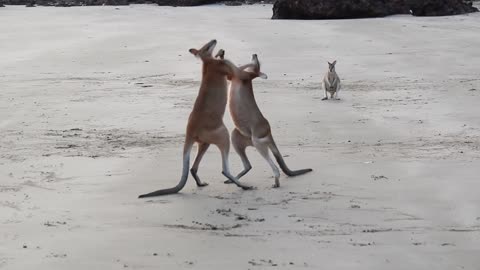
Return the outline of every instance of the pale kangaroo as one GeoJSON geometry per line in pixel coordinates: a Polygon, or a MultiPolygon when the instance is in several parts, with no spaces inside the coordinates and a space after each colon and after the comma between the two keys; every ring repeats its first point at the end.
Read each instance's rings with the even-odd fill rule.
{"type": "Polygon", "coordinates": [[[203,64],[202,69],[202,79],[200,89],[188,121],[183,152],[183,168],[180,182],[174,188],[163,189],[139,196],[139,198],[164,195],[178,193],[186,184],[188,177],[190,161],[190,155],[194,142],[198,143],[198,152],[192,167],[190,171],[198,187],[205,186],[208,184],[199,180],[197,173],[200,162],[203,156],[211,144],[216,145],[220,150],[222,158],[222,174],[224,175],[238,186],[244,189],[251,189],[251,187],[243,185],[234,177],[230,174],[228,158],[230,143],[229,133],[223,121],[223,117],[225,112],[227,101],[227,75],[231,76],[233,68],[237,67],[227,60],[219,59],[215,59],[212,54],[217,42],[212,40],[200,49],[190,49],[189,51],[195,56],[200,58],[203,64]]]}
{"type": "MultiPolygon", "coordinates": [[[[293,171],[288,168],[272,136],[271,129],[269,123],[262,114],[256,103],[253,91],[252,80],[258,77],[266,79],[266,75],[260,71],[260,64],[256,54],[253,54],[251,63],[234,70],[233,77],[229,78],[231,81],[229,97],[229,105],[231,116],[236,127],[232,132],[232,143],[234,148],[241,158],[244,168],[244,170],[238,174],[237,178],[241,178],[252,168],[245,151],[248,146],[254,146],[270,165],[274,173],[275,181],[274,187],[280,187],[279,179],[280,175],[279,170],[270,157],[269,150],[272,152],[283,172],[289,176],[297,176],[312,171],[312,169],[304,169],[293,171]]],[[[232,183],[228,179],[225,183],[232,183]]]]}
{"type": "Polygon", "coordinates": [[[331,100],[332,99],[339,99],[338,96],[338,91],[339,93],[341,87],[341,83],[340,79],[335,70],[335,66],[337,61],[336,60],[332,63],[328,62],[329,68],[323,80],[323,85],[325,92],[325,97],[321,100],[328,100],[328,93],[330,93],[331,100]]]}

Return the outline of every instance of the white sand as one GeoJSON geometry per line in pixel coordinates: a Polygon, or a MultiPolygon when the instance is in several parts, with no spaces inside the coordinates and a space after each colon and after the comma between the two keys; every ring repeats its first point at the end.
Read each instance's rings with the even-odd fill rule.
{"type": "MultiPolygon", "coordinates": [[[[480,34],[480,14],[437,18],[393,17],[377,19],[333,21],[270,21],[271,5],[235,7],[214,6],[190,8],[143,6],[117,7],[36,8],[10,7],[0,9],[0,269],[267,269],[473,269],[480,268],[480,34]],[[199,176],[211,185],[198,190],[191,179],[181,194],[148,200],[136,199],[138,194],[175,185],[181,174],[181,151],[186,121],[199,86],[200,63],[186,51],[216,37],[229,58],[239,64],[249,61],[251,53],[258,53],[269,80],[255,80],[256,99],[271,123],[277,143],[291,168],[313,167],[313,173],[295,178],[281,177],[281,189],[272,189],[273,179],[269,167],[252,148],[249,152],[254,169],[242,180],[259,188],[247,192],[223,183],[218,150],[211,148],[200,167],[199,176]],[[338,59],[337,70],[343,81],[342,100],[322,102],[319,85],[329,60],[338,59]]],[[[232,149],[231,165],[235,174],[241,170],[241,162],[232,149]]],[[[227,113],[227,127],[233,127],[227,113]]]]}

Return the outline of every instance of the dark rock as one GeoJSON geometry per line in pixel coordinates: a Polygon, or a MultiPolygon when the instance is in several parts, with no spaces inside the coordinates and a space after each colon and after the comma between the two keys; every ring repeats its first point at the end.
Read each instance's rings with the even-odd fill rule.
{"type": "MultiPolygon", "coordinates": [[[[35,5],[42,6],[51,6],[64,7],[68,7],[73,5],[69,2],[64,1],[60,0],[36,0],[33,2],[35,5]]],[[[31,4],[30,0],[27,4],[31,4]]]]}
{"type": "Polygon", "coordinates": [[[412,15],[417,16],[438,16],[455,15],[475,12],[479,12],[477,8],[473,6],[471,1],[457,0],[410,0],[409,3],[412,15]]]}
{"type": "Polygon", "coordinates": [[[156,3],[161,6],[197,6],[217,3],[222,1],[214,0],[157,0],[156,3]]]}
{"type": "Polygon", "coordinates": [[[156,1],[154,0],[129,0],[128,2],[131,4],[156,4],[156,1]]]}
{"type": "Polygon", "coordinates": [[[243,2],[239,1],[227,1],[223,3],[227,6],[239,6],[243,5],[243,2]]]}
{"type": "Polygon", "coordinates": [[[129,5],[129,0],[6,0],[6,4],[11,5],[25,5],[28,7],[34,7],[35,5],[40,6],[52,6],[60,7],[83,6],[89,6],[110,5],[114,6],[119,5],[129,5]]]}
{"type": "Polygon", "coordinates": [[[410,8],[407,2],[407,0],[386,0],[385,3],[386,6],[389,11],[392,15],[395,14],[410,14],[410,8]]]}
{"type": "Polygon", "coordinates": [[[70,7],[75,5],[75,3],[74,2],[66,1],[59,1],[55,3],[55,6],[58,7],[70,7]]]}
{"type": "Polygon", "coordinates": [[[26,1],[24,0],[0,0],[5,5],[25,5],[26,3],[26,1]]]}
{"type": "Polygon", "coordinates": [[[273,4],[277,1],[275,0],[245,0],[245,2],[244,3],[248,5],[257,4],[273,4]]]}
{"type": "Polygon", "coordinates": [[[275,0],[260,1],[262,0],[207,0],[156,0],[156,3],[161,6],[196,6],[212,4],[221,3],[225,3],[225,5],[229,5],[234,6],[245,4],[264,3],[270,2],[271,3],[275,0]]]}
{"type": "Polygon", "coordinates": [[[273,11],[273,15],[272,19],[340,19],[357,18],[382,17],[398,13],[399,12],[403,13],[407,11],[405,8],[405,0],[395,0],[387,4],[387,0],[324,0],[320,1],[316,0],[279,0],[274,4],[273,11]]]}
{"type": "Polygon", "coordinates": [[[113,6],[122,5],[127,5],[129,4],[128,0],[35,0],[35,2],[32,2],[37,5],[44,6],[68,7],[75,6],[94,6],[109,5],[113,6]]]}
{"type": "Polygon", "coordinates": [[[409,14],[411,9],[414,15],[419,16],[428,16],[453,15],[479,11],[470,4],[464,0],[277,0],[273,7],[273,14],[272,19],[346,19],[357,18],[380,17],[397,14],[409,14]]]}
{"type": "Polygon", "coordinates": [[[59,7],[82,6],[114,5],[145,4],[157,4],[163,6],[195,6],[211,4],[221,3],[225,2],[226,5],[235,5],[259,3],[267,3],[275,0],[268,0],[264,1],[260,0],[0,0],[0,4],[15,5],[25,5],[31,7],[36,5],[41,6],[55,6],[59,7]]]}
{"type": "Polygon", "coordinates": [[[127,0],[84,0],[84,5],[89,6],[109,5],[113,6],[128,5],[129,5],[129,1],[127,0]]]}

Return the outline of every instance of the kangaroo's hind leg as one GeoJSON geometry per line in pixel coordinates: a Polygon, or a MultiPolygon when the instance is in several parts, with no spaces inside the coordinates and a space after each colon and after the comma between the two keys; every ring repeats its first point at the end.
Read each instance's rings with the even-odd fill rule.
{"type": "Polygon", "coordinates": [[[328,100],[328,94],[326,89],[325,91],[325,95],[323,99],[322,97],[322,100],[328,100]]]}
{"type": "Polygon", "coordinates": [[[255,138],[253,141],[253,145],[262,156],[268,162],[272,169],[274,174],[275,179],[275,183],[272,187],[276,188],[280,187],[279,176],[280,178],[280,172],[278,168],[275,164],[273,160],[271,159],[269,151],[269,142],[268,138],[260,138],[262,139],[255,138]]]}
{"type": "MultiPolygon", "coordinates": [[[[239,179],[242,177],[250,171],[252,167],[250,163],[246,154],[246,148],[249,146],[253,146],[251,139],[251,138],[242,135],[238,129],[234,129],[232,132],[231,137],[232,144],[236,152],[240,157],[242,161],[244,168],[237,176],[236,178],[239,179]]],[[[229,184],[233,183],[232,181],[228,180],[227,180],[223,183],[229,184]]]]}
{"type": "Polygon", "coordinates": [[[336,100],[340,100],[340,97],[339,99],[338,95],[339,92],[341,87],[340,83],[337,87],[336,91],[335,92],[335,98],[336,100]]]}
{"type": "Polygon", "coordinates": [[[201,187],[206,186],[209,184],[205,182],[201,182],[201,181],[197,174],[199,166],[200,163],[203,157],[210,145],[211,144],[205,143],[198,143],[198,146],[197,155],[194,162],[192,167],[190,171],[192,175],[196,182],[197,186],[201,187]]]}
{"type": "Polygon", "coordinates": [[[246,190],[248,189],[252,189],[252,187],[241,184],[236,177],[232,176],[230,172],[228,159],[229,155],[230,141],[230,137],[227,129],[224,125],[215,130],[210,132],[204,141],[214,144],[218,147],[221,153],[222,159],[222,174],[237,185],[237,186],[242,188],[246,190]]]}

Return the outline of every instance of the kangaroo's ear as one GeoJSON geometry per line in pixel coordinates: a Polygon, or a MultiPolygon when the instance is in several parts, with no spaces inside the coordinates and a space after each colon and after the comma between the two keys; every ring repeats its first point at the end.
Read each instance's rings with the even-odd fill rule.
{"type": "Polygon", "coordinates": [[[333,64],[327,61],[328,64],[331,65],[333,64]]]}
{"type": "Polygon", "coordinates": [[[215,58],[224,59],[225,51],[222,49],[220,49],[215,56],[215,58]]]}
{"type": "Polygon", "coordinates": [[[331,64],[335,66],[337,62],[336,60],[331,64]]]}
{"type": "Polygon", "coordinates": [[[258,76],[263,79],[267,79],[268,77],[265,73],[259,72],[258,76]]]}
{"type": "Polygon", "coordinates": [[[189,52],[195,56],[198,56],[199,51],[196,49],[192,48],[188,50],[190,51],[189,52]]]}

